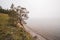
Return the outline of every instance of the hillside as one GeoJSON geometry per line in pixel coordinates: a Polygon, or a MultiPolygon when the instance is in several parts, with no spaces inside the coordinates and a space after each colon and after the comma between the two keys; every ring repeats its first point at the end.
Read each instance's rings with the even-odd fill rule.
{"type": "Polygon", "coordinates": [[[27,32],[23,29],[25,28],[11,26],[9,22],[9,18],[8,14],[6,14],[0,13],[0,40],[32,40],[32,36],[27,32]]]}

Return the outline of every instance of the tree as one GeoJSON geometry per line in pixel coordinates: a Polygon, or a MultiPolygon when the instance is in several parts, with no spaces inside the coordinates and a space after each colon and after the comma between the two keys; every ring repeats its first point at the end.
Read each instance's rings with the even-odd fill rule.
{"type": "Polygon", "coordinates": [[[11,8],[12,11],[14,9],[14,5],[13,2],[10,8],[11,8]]]}
{"type": "Polygon", "coordinates": [[[28,9],[22,7],[21,10],[22,21],[25,25],[27,23],[24,21],[28,19],[28,15],[26,15],[30,12],[26,10],[28,9]]]}
{"type": "Polygon", "coordinates": [[[14,4],[12,4],[10,8],[12,8],[10,10],[9,17],[10,15],[10,20],[13,25],[17,25],[19,22],[21,25],[26,24],[25,20],[29,18],[28,17],[27,13],[29,13],[26,8],[20,6],[14,7],[14,4]]]}
{"type": "Polygon", "coordinates": [[[18,18],[18,22],[22,25],[27,23],[24,21],[28,19],[28,17],[27,13],[29,13],[26,8],[24,8],[20,6],[19,6],[15,9],[17,9],[18,18]]]}
{"type": "Polygon", "coordinates": [[[14,9],[14,4],[12,4],[10,8],[10,10],[9,17],[10,17],[9,21],[11,25],[16,26],[17,24],[17,19],[18,21],[17,16],[17,14],[15,10],[14,9]]]}
{"type": "Polygon", "coordinates": [[[0,9],[2,9],[2,6],[0,6],[0,9]]]}

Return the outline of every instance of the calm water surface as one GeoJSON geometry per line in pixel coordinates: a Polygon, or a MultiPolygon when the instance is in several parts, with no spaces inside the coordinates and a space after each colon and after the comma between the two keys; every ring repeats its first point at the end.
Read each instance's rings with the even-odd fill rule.
{"type": "Polygon", "coordinates": [[[28,27],[30,27],[38,33],[44,35],[42,36],[49,38],[47,39],[59,40],[60,40],[60,18],[47,18],[41,19],[35,18],[37,19],[34,18],[32,19],[30,19],[26,22],[29,24],[26,24],[30,26],[28,27]]]}

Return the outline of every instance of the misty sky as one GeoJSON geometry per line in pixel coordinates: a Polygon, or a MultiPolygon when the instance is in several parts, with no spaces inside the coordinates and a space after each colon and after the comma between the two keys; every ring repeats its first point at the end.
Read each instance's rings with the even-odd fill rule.
{"type": "Polygon", "coordinates": [[[26,7],[27,9],[28,11],[29,9],[30,14],[29,12],[29,17],[32,18],[60,18],[60,0],[0,0],[0,4],[2,7],[7,9],[7,7],[8,9],[13,2],[15,6],[21,5],[22,7],[26,7]]]}

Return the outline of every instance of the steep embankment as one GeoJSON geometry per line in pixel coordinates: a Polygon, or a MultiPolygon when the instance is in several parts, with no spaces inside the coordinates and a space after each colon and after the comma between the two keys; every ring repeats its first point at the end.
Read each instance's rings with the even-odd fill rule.
{"type": "Polygon", "coordinates": [[[9,16],[6,14],[1,14],[0,12],[0,40],[32,40],[32,38],[30,34],[23,29],[25,28],[11,26],[9,23],[9,16]]]}

